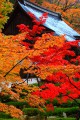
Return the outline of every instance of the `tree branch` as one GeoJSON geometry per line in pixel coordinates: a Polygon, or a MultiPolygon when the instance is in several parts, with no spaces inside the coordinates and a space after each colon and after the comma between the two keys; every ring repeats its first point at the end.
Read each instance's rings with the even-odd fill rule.
{"type": "Polygon", "coordinates": [[[13,66],[3,77],[6,77],[17,65],[25,59],[28,57],[26,55],[25,57],[13,66]]]}
{"type": "Polygon", "coordinates": [[[68,95],[64,95],[62,96],[66,96],[73,100],[79,105],[80,105],[77,100],[68,95]]]}
{"type": "Polygon", "coordinates": [[[80,89],[69,80],[71,79],[67,76],[71,85],[72,85],[77,89],[80,91],[80,89]]]}

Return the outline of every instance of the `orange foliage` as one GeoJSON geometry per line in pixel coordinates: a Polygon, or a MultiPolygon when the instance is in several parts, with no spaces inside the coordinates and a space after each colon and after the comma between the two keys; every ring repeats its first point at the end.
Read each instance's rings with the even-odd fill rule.
{"type": "MultiPolygon", "coordinates": [[[[4,76],[6,72],[10,69],[19,61],[25,56],[26,51],[25,47],[20,44],[19,45],[19,40],[23,40],[25,38],[25,34],[21,34],[16,36],[5,36],[1,34],[0,35],[0,77],[2,77],[2,74],[4,76]]],[[[11,82],[11,78],[12,80],[12,82],[15,77],[14,76],[18,77],[15,79],[18,79],[19,75],[18,76],[20,68],[20,63],[17,68],[16,67],[11,75],[11,72],[7,80],[9,81],[10,80],[11,82]],[[16,74],[17,72],[17,76],[16,74]],[[12,78],[11,77],[12,75],[12,78]]]]}
{"type": "Polygon", "coordinates": [[[58,10],[58,11],[61,10],[61,7],[56,5],[57,4],[50,4],[49,2],[45,1],[44,1],[42,5],[44,7],[48,9],[49,9],[54,12],[58,10]]]}
{"type": "Polygon", "coordinates": [[[79,20],[80,16],[79,12],[80,14],[80,9],[78,8],[76,9],[72,8],[74,9],[70,9],[66,11],[66,15],[63,17],[68,20],[70,24],[72,24],[75,29],[76,27],[76,31],[77,29],[79,33],[80,31],[80,18],[79,20]]]}
{"type": "Polygon", "coordinates": [[[28,94],[27,98],[27,102],[28,102],[30,106],[34,107],[38,107],[41,111],[42,110],[40,106],[45,107],[45,100],[40,98],[39,96],[35,95],[28,94]],[[35,101],[37,102],[34,102],[35,101]]]}
{"type": "MultiPolygon", "coordinates": [[[[20,44],[19,41],[21,42],[24,38],[25,40],[25,33],[15,36],[2,36],[4,35],[0,34],[1,37],[0,38],[0,52],[1,50],[0,55],[1,59],[0,63],[1,62],[0,72],[1,70],[0,74],[1,76],[5,74],[6,72],[7,71],[12,68],[15,64],[23,58],[25,57],[23,56],[27,56],[27,60],[26,58],[25,61],[21,63],[10,72],[7,77],[6,80],[12,82],[10,81],[18,83],[20,79],[19,74],[20,67],[21,68],[25,68],[27,69],[30,65],[31,67],[26,71],[24,72],[27,73],[31,73],[35,74],[41,78],[44,79],[50,74],[60,71],[62,71],[66,74],[70,74],[71,75],[75,73],[75,72],[80,70],[80,66],[76,66],[71,64],[69,65],[64,66],[60,65],[57,65],[56,67],[53,65],[47,64],[47,67],[45,63],[44,65],[42,64],[38,65],[31,60],[34,56],[38,56],[43,54],[48,48],[56,46],[59,48],[63,46],[65,42],[65,40],[64,36],[59,36],[61,37],[55,36],[50,35],[52,34],[43,34],[41,38],[39,37],[37,41],[35,42],[34,47],[35,48],[28,50],[30,49],[26,50],[25,47],[20,44]],[[37,69],[34,69],[35,68],[37,69]]],[[[56,53],[51,56],[55,58],[55,57],[56,53]]],[[[59,54],[63,54],[61,53],[63,52],[59,53],[59,54]]]]}
{"type": "Polygon", "coordinates": [[[19,109],[18,109],[15,107],[11,105],[10,106],[3,103],[0,103],[0,112],[5,112],[6,114],[10,114],[10,116],[16,118],[20,118],[21,115],[23,115],[22,111],[19,109]]]}
{"type": "Polygon", "coordinates": [[[61,13],[63,18],[65,19],[67,23],[79,32],[80,32],[80,18],[79,20],[80,16],[79,17],[80,13],[79,15],[80,11],[80,6],[79,8],[80,4],[80,3],[77,3],[79,2],[75,0],[71,1],[73,0],[62,0],[58,1],[53,1],[53,4],[48,3],[50,2],[44,1],[43,2],[42,6],[46,8],[52,10],[50,11],[56,12],[54,11],[61,13]]]}

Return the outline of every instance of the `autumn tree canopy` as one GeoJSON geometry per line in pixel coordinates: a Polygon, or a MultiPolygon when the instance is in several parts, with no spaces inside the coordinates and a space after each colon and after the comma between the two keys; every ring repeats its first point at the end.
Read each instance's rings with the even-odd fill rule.
{"type": "Polygon", "coordinates": [[[63,36],[55,36],[51,35],[54,33],[46,33],[41,35],[43,36],[39,37],[35,36],[38,34],[39,34],[44,30],[40,23],[44,23],[47,18],[47,14],[43,14],[42,18],[41,16],[40,18],[40,22],[36,20],[34,21],[34,17],[35,18],[33,14],[28,14],[32,16],[34,23],[35,21],[35,24],[30,30],[29,26],[22,25],[18,25],[19,28],[22,33],[23,33],[27,30],[26,38],[30,41],[28,44],[26,41],[21,41],[21,44],[25,46],[26,48],[27,53],[26,54],[29,59],[31,62],[31,66],[28,70],[26,64],[25,64],[23,68],[25,73],[29,73],[34,74],[38,77],[40,77],[44,82],[44,83],[41,87],[40,85],[40,89],[34,92],[32,92],[32,95],[36,95],[41,98],[45,100],[46,103],[46,100],[50,100],[50,102],[54,100],[56,98],[60,104],[68,101],[69,100],[73,100],[80,97],[80,88],[79,90],[80,84],[80,53],[77,54],[75,50],[74,49],[75,47],[78,51],[79,49],[79,43],[80,41],[66,42],[65,37],[63,36]],[[34,41],[32,45],[31,41],[34,41]]]}
{"type": "Polygon", "coordinates": [[[41,90],[34,93],[35,94],[45,99],[50,99],[50,95],[52,100],[53,99],[56,97],[59,101],[59,99],[63,99],[63,102],[68,100],[69,98],[70,100],[73,99],[78,98],[80,95],[79,83],[80,77],[80,53],[78,54],[77,55],[73,48],[79,49],[79,43],[80,41],[66,42],[65,37],[63,36],[53,36],[52,33],[48,33],[42,34],[42,36],[41,37],[37,37],[36,35],[41,33],[43,29],[43,27],[41,27],[41,23],[44,23],[47,18],[47,14],[43,14],[42,18],[41,16],[40,18],[40,22],[36,20],[34,21],[34,17],[35,18],[33,14],[28,14],[31,16],[32,16],[34,22],[35,22],[35,26],[34,24],[31,30],[29,27],[30,26],[20,25],[18,26],[21,32],[25,32],[27,30],[26,38],[30,41],[34,40],[33,44],[29,43],[28,43],[25,41],[20,42],[25,46],[27,51],[27,55],[29,59],[33,63],[29,70],[25,64],[25,70],[23,70],[27,73],[32,73],[39,77],[45,81],[47,81],[52,82],[48,84],[48,83],[41,86],[42,92],[41,90]],[[54,90],[56,92],[52,98],[51,92],[52,91],[52,95],[54,90]],[[69,59],[65,58],[68,56],[69,59]],[[51,89],[51,85],[52,86],[52,90],[49,89],[51,89]],[[73,91],[78,91],[74,93],[73,91]],[[77,78],[77,82],[76,80],[77,78]],[[48,93],[49,91],[49,95],[48,93]],[[76,93],[78,94],[75,94],[76,93]]]}
{"type": "MultiPolygon", "coordinates": [[[[69,100],[75,100],[75,99],[80,97],[80,54],[76,53],[75,49],[79,50],[79,43],[80,41],[66,42],[64,34],[63,36],[54,36],[54,33],[51,32],[43,34],[43,31],[47,28],[45,28],[41,25],[46,21],[47,17],[47,13],[45,13],[41,16],[39,21],[36,20],[34,15],[30,13],[29,14],[33,20],[33,24],[32,28],[23,24],[16,26],[18,27],[20,32],[18,35],[14,36],[5,36],[1,34],[0,35],[0,64],[1,62],[0,71],[0,96],[1,100],[0,107],[0,111],[7,112],[5,113],[10,113],[12,117],[20,118],[18,117],[23,114],[21,110],[20,111],[12,106],[7,106],[6,103],[4,104],[3,96],[8,96],[8,99],[11,100],[22,101],[26,101],[29,105],[33,107],[38,107],[41,111],[42,109],[41,108],[48,106],[48,107],[50,106],[46,104],[48,99],[51,103],[55,98],[59,103],[63,103],[68,101],[69,100]],[[39,87],[26,85],[28,84],[22,80],[19,75],[19,72],[21,68],[23,69],[25,74],[29,73],[34,74],[38,77],[43,81],[43,84],[39,87]],[[12,113],[11,109],[13,108],[16,110],[12,113]],[[36,101],[36,103],[33,102],[36,101]],[[16,113],[14,112],[17,111],[16,113]]],[[[49,105],[52,107],[53,108],[52,104],[49,105]]]]}

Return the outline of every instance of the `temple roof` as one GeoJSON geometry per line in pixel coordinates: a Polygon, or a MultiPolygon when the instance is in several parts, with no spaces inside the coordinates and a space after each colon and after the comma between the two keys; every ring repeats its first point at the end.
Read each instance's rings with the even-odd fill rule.
{"type": "Polygon", "coordinates": [[[39,19],[40,15],[41,17],[43,13],[48,13],[48,17],[46,21],[43,25],[48,28],[52,30],[53,31],[55,31],[55,35],[60,35],[58,36],[63,35],[65,35],[66,40],[69,41],[74,41],[76,39],[80,39],[80,34],[78,33],[68,25],[66,24],[62,18],[61,14],[56,12],[53,12],[40,6],[38,6],[38,5],[27,0],[16,0],[16,6],[20,7],[21,10],[24,11],[25,14],[29,14],[27,13],[30,12],[35,15],[36,19],[39,19]]]}

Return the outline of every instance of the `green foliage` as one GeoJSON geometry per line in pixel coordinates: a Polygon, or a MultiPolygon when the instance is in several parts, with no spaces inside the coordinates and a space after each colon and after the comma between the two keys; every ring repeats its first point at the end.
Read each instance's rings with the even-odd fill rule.
{"type": "Polygon", "coordinates": [[[15,3],[15,0],[10,0],[10,2],[15,3]]]}
{"type": "Polygon", "coordinates": [[[56,106],[60,105],[59,104],[57,100],[55,98],[53,101],[53,105],[56,106]]]}
{"type": "MultiPolygon", "coordinates": [[[[67,107],[73,107],[73,106],[76,107],[79,106],[80,103],[80,100],[79,99],[76,99],[76,101],[70,101],[70,100],[67,103],[59,104],[58,101],[56,99],[53,100],[53,106],[64,107],[64,108],[66,107],[67,108],[67,107]],[[77,101],[77,102],[76,102],[77,101]]],[[[50,101],[47,101],[47,102],[49,105],[50,101]]]]}
{"type": "Polygon", "coordinates": [[[10,14],[13,9],[13,7],[12,3],[11,3],[8,1],[4,0],[0,0],[0,32],[2,28],[3,30],[4,26],[5,22],[6,23],[9,18],[8,14],[9,16],[9,12],[10,14]]]}
{"type": "MultiPolygon", "coordinates": [[[[56,120],[75,120],[75,118],[56,118],[56,120]]],[[[7,120],[20,120],[15,118],[14,118],[12,119],[4,119],[7,120]]],[[[0,120],[5,120],[2,118],[0,118],[0,120]]]]}
{"type": "Polygon", "coordinates": [[[0,118],[6,119],[7,118],[11,118],[11,116],[10,115],[3,112],[0,112],[0,118]]]}
{"type": "Polygon", "coordinates": [[[24,108],[23,111],[25,115],[31,116],[35,116],[39,114],[40,112],[38,108],[24,108]]]}
{"type": "Polygon", "coordinates": [[[76,112],[78,108],[78,107],[65,108],[59,108],[61,107],[57,108],[57,106],[54,110],[54,111],[47,112],[47,116],[51,116],[55,115],[58,116],[62,116],[63,115],[63,111],[64,112],[68,115],[76,114],[76,112]]]}
{"type": "Polygon", "coordinates": [[[26,107],[30,107],[27,102],[22,102],[16,101],[14,102],[7,102],[6,104],[15,106],[16,107],[20,109],[23,109],[24,107],[28,108],[26,107]]]}
{"type": "Polygon", "coordinates": [[[80,104],[80,100],[77,100],[77,102],[74,101],[69,101],[67,103],[64,103],[62,105],[60,105],[61,107],[73,107],[74,106],[75,107],[76,106],[77,108],[78,104],[80,104]],[[78,103],[77,103],[78,102],[78,103]]]}
{"type": "Polygon", "coordinates": [[[10,101],[10,95],[3,95],[5,96],[0,96],[0,102],[4,102],[3,103],[10,101]]]}
{"type": "Polygon", "coordinates": [[[58,118],[55,120],[75,120],[75,118],[58,118]]]}
{"type": "MultiPolygon", "coordinates": [[[[23,110],[24,114],[30,116],[34,116],[38,114],[41,116],[39,117],[48,116],[58,116],[62,117],[63,116],[63,112],[64,112],[68,115],[66,116],[73,116],[71,117],[75,116],[76,112],[78,108],[78,107],[64,108],[59,108],[61,107],[57,108],[57,107],[53,110],[55,111],[43,112],[40,111],[36,108],[24,108],[23,110]]],[[[62,120],[62,119],[61,118],[61,120],[62,120]]]]}
{"type": "Polygon", "coordinates": [[[43,2],[43,0],[36,0],[37,3],[41,5],[43,2]]]}

